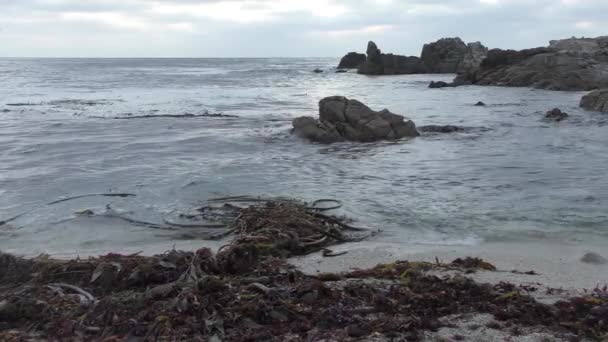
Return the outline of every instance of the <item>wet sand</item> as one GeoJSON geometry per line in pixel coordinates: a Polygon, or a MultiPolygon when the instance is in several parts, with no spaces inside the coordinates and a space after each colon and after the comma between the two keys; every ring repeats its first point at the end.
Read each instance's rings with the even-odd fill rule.
{"type": "Polygon", "coordinates": [[[525,285],[535,286],[540,289],[534,296],[541,300],[549,301],[608,284],[608,264],[600,265],[583,263],[580,259],[588,252],[605,253],[601,246],[585,246],[574,244],[557,244],[526,242],[498,243],[483,243],[478,246],[447,246],[409,245],[385,243],[362,242],[337,246],[332,249],[336,252],[349,251],[345,255],[334,258],[325,258],[319,253],[293,259],[289,261],[308,274],[346,271],[357,268],[369,268],[381,263],[389,263],[398,260],[423,261],[435,262],[436,258],[442,262],[449,262],[455,259],[469,256],[481,258],[495,265],[499,271],[493,272],[484,271],[466,275],[480,282],[497,283],[502,281],[525,285]],[[560,296],[546,295],[546,287],[565,290],[560,296]],[[534,271],[537,275],[516,274],[511,271],[525,272],[534,271]]]}

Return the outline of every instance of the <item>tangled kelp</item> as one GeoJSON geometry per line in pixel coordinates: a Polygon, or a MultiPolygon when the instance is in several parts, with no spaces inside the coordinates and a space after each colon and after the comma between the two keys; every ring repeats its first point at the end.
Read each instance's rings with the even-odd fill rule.
{"type": "MultiPolygon", "coordinates": [[[[206,206],[195,208],[192,212],[184,213],[172,212],[163,218],[163,222],[151,222],[133,218],[116,210],[109,203],[103,212],[97,212],[90,209],[82,210],[75,213],[77,217],[102,217],[121,220],[131,225],[157,230],[176,231],[181,233],[194,232],[198,239],[219,240],[236,233],[240,239],[256,240],[251,236],[265,236],[265,243],[280,241],[290,246],[284,246],[278,249],[290,249],[289,254],[294,255],[321,249],[337,242],[345,242],[361,240],[371,234],[369,230],[353,227],[347,223],[347,218],[324,215],[323,212],[341,208],[342,204],[338,200],[322,199],[309,203],[281,197],[269,198],[246,196],[234,196],[210,199],[206,206]],[[171,214],[177,214],[177,220],[168,218],[171,214]],[[260,219],[264,220],[257,223],[253,222],[260,219]]],[[[90,194],[67,197],[43,204],[4,220],[0,220],[1,227],[37,210],[57,204],[84,198],[95,197],[130,198],[138,195],[126,193],[104,193],[102,194],[90,194]]],[[[331,250],[325,254],[332,257],[331,250]]]]}
{"type": "Polygon", "coordinates": [[[472,258],[458,259],[448,264],[404,261],[338,274],[306,275],[288,264],[285,257],[326,250],[327,246],[364,238],[370,232],[349,225],[345,219],[322,214],[325,210],[339,205],[328,200],[310,204],[286,199],[265,200],[241,197],[215,200],[206,207],[197,209],[194,214],[180,215],[185,220],[199,222],[214,219],[219,228],[236,235],[233,241],[214,254],[206,248],[193,252],[170,251],[162,255],[152,256],[110,254],[95,258],[61,261],[42,256],[31,260],[0,253],[0,341],[339,341],[378,338],[418,341],[426,330],[435,331],[447,323],[440,318],[460,313],[489,313],[507,326],[544,326],[558,333],[571,333],[599,340],[608,332],[608,294],[605,289],[553,305],[541,304],[526,294],[527,289],[504,283],[495,285],[479,284],[464,276],[436,275],[443,270],[460,270],[467,273],[477,270],[494,271],[495,267],[484,260],[472,258]]]}
{"type": "Polygon", "coordinates": [[[223,251],[215,257],[208,248],[194,252],[173,251],[152,257],[110,254],[97,258],[82,260],[61,261],[46,259],[25,260],[4,254],[0,256],[0,339],[4,341],[38,340],[87,341],[294,341],[318,340],[339,341],[365,338],[372,335],[411,341],[419,340],[424,330],[434,331],[445,325],[439,318],[452,314],[473,312],[490,313],[498,320],[510,325],[542,325],[552,329],[598,339],[608,331],[608,295],[603,291],[551,305],[540,304],[511,284],[483,285],[461,276],[439,277],[426,272],[440,266],[453,268],[455,266],[403,261],[379,266],[372,269],[318,277],[302,274],[281,259],[270,257],[261,258],[237,275],[221,262],[223,251]]]}

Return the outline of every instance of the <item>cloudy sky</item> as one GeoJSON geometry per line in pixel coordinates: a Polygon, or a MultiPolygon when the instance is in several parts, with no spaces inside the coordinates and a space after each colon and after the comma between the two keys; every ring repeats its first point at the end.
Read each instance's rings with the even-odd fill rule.
{"type": "Polygon", "coordinates": [[[461,36],[465,41],[481,41],[489,47],[522,48],[546,45],[548,40],[573,36],[596,36],[608,34],[608,0],[0,0],[0,56],[96,57],[200,57],[339,56],[348,51],[364,51],[367,41],[374,40],[384,51],[418,56],[422,44],[443,37],[461,36]]]}

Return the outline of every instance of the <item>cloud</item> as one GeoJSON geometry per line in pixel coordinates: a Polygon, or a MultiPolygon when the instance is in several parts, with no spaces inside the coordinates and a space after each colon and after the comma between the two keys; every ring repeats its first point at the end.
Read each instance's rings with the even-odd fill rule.
{"type": "Polygon", "coordinates": [[[549,40],[576,35],[594,36],[604,34],[608,28],[608,1],[604,0],[314,0],[24,0],[15,1],[0,0],[0,55],[9,56],[210,56],[337,56],[352,50],[363,51],[368,40],[375,39],[384,51],[407,54],[418,54],[423,44],[442,37],[459,36],[468,41],[481,41],[490,47],[521,48],[545,45],[549,40]]]}
{"type": "Polygon", "coordinates": [[[306,33],[309,35],[319,37],[327,37],[336,39],[340,39],[348,37],[375,36],[382,34],[395,29],[396,27],[392,25],[370,25],[364,27],[349,29],[330,30],[326,31],[313,31],[306,33]]]}

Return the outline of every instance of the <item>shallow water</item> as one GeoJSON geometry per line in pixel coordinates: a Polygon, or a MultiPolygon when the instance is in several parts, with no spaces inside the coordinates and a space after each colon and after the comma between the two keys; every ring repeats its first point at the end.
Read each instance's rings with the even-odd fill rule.
{"type": "Polygon", "coordinates": [[[422,75],[375,77],[327,72],[317,75],[310,71],[318,67],[327,70],[338,63],[333,59],[0,59],[0,220],[42,204],[71,195],[104,192],[132,192],[139,196],[125,199],[89,198],[40,209],[0,228],[0,249],[20,254],[57,253],[92,253],[141,247],[179,239],[181,233],[161,232],[102,217],[81,217],[74,213],[85,208],[104,213],[107,205],[134,218],[158,222],[169,212],[190,208],[210,197],[228,195],[282,195],[310,200],[327,197],[341,199],[346,206],[339,212],[357,218],[358,224],[383,229],[377,240],[430,244],[477,244],[483,241],[541,240],[565,242],[597,241],[608,237],[608,199],[606,115],[579,110],[578,103],[582,93],[554,92],[526,88],[470,87],[427,89],[430,80],[450,80],[453,75],[422,75]],[[418,125],[449,124],[473,127],[467,132],[424,136],[412,140],[367,144],[314,145],[289,135],[291,118],[316,114],[318,100],[329,95],[342,95],[363,101],[375,109],[388,108],[413,119],[418,125]],[[221,117],[114,119],[127,116],[201,114],[206,112],[236,115],[240,118],[221,117]],[[572,115],[561,123],[544,122],[543,113],[556,106],[572,115]],[[472,105],[481,100],[486,107],[472,105]]]}

